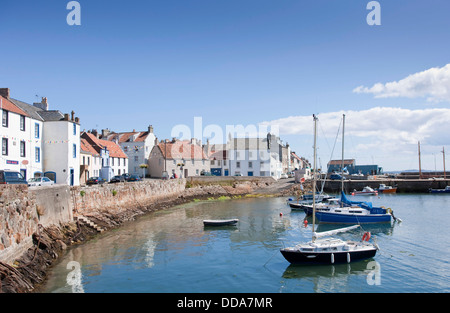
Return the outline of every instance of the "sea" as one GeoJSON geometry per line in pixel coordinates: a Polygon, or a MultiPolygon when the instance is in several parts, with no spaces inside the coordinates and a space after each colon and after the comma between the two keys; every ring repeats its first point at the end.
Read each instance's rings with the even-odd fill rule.
{"type": "MultiPolygon", "coordinates": [[[[373,258],[359,262],[337,265],[314,265],[310,266],[292,265],[281,256],[280,249],[311,240],[313,226],[311,218],[302,211],[293,211],[287,204],[288,197],[241,198],[195,201],[145,215],[116,229],[100,234],[90,241],[69,248],[49,272],[48,279],[39,292],[48,293],[192,293],[196,294],[215,293],[448,293],[450,289],[450,194],[381,194],[377,196],[348,196],[353,200],[371,201],[374,206],[390,207],[399,221],[381,225],[362,225],[360,229],[334,236],[344,239],[361,240],[363,233],[370,230],[372,240],[378,244],[379,250],[373,258]],[[240,221],[234,226],[206,227],[202,224],[204,219],[225,219],[236,218],[240,221]]],[[[315,224],[315,231],[324,231],[343,226],[315,224]]]]}

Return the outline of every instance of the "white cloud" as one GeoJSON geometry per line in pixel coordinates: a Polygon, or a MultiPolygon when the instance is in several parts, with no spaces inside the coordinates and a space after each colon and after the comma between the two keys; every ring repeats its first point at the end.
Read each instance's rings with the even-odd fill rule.
{"type": "MultiPolygon", "coordinates": [[[[446,145],[450,144],[448,137],[450,133],[450,109],[445,108],[423,109],[414,110],[389,107],[376,107],[370,109],[358,111],[342,111],[319,114],[319,137],[335,140],[343,114],[346,114],[345,125],[346,150],[344,154],[348,157],[361,157],[360,162],[370,162],[373,157],[381,159],[387,164],[388,160],[398,164],[391,166],[400,169],[407,156],[414,160],[417,156],[417,144],[419,140],[424,153],[438,153],[446,145]]],[[[280,136],[297,135],[296,141],[299,142],[301,138],[312,138],[313,132],[313,116],[292,116],[275,120],[263,122],[262,125],[278,125],[280,136]]],[[[291,139],[290,144],[297,149],[305,148],[304,153],[309,153],[310,147],[299,147],[291,139]]],[[[322,149],[327,148],[322,145],[322,149]]],[[[415,165],[414,161],[410,161],[415,165]]]]}
{"type": "Polygon", "coordinates": [[[407,77],[398,81],[384,83],[377,83],[371,87],[359,86],[352,91],[355,93],[369,93],[374,94],[375,98],[390,98],[395,97],[418,98],[425,97],[430,102],[450,101],[450,63],[441,68],[436,67],[410,75],[407,77]]]}

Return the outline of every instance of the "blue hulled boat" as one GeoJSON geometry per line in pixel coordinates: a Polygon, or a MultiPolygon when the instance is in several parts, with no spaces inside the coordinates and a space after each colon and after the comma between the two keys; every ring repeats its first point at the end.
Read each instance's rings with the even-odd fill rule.
{"type": "Polygon", "coordinates": [[[341,206],[339,207],[334,206],[329,208],[329,210],[316,211],[315,215],[320,223],[352,224],[384,223],[390,223],[393,216],[392,210],[381,207],[373,207],[371,202],[361,201],[352,201],[347,198],[343,192],[341,192],[341,206]]]}

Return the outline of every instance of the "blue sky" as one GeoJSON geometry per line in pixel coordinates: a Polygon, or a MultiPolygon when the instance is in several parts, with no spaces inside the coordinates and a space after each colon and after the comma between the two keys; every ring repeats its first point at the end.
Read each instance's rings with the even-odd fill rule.
{"type": "MultiPolygon", "coordinates": [[[[75,111],[84,129],[107,128],[116,131],[145,130],[151,123],[158,138],[170,138],[174,125],[183,124],[194,127],[194,117],[202,117],[203,125],[255,125],[280,122],[280,135],[298,154],[312,158],[312,114],[318,114],[326,129],[326,142],[320,141],[321,163],[327,163],[341,113],[345,113],[349,131],[346,143],[346,156],[356,158],[358,164],[376,163],[388,170],[417,168],[417,141],[421,140],[424,154],[422,167],[431,169],[442,168],[442,146],[450,147],[448,140],[439,134],[445,131],[450,99],[444,91],[444,96],[434,96],[429,85],[422,93],[410,91],[423,89],[422,75],[412,82],[407,80],[392,92],[390,82],[400,82],[409,76],[435,68],[440,69],[430,83],[438,89],[449,90],[450,81],[444,68],[450,61],[450,2],[443,0],[424,1],[404,0],[389,1],[381,0],[381,26],[368,26],[366,0],[317,1],[287,0],[173,0],[119,1],[79,0],[81,7],[81,26],[69,26],[66,22],[68,0],[1,0],[0,38],[2,38],[0,87],[10,87],[12,97],[31,103],[46,95],[51,108],[66,112],[75,111]],[[380,114],[385,114],[390,122],[374,132],[379,120],[368,121],[373,115],[381,119],[380,114]],[[379,139],[387,132],[394,132],[395,143],[379,139]],[[297,123],[305,123],[308,130],[294,130],[297,123]],[[426,123],[443,117],[432,126],[426,123]],[[373,88],[378,82],[386,88],[373,88]],[[412,117],[418,121],[408,125],[412,117]],[[408,116],[408,120],[397,120],[408,116]]],[[[333,156],[340,158],[340,148],[333,156]]]]}

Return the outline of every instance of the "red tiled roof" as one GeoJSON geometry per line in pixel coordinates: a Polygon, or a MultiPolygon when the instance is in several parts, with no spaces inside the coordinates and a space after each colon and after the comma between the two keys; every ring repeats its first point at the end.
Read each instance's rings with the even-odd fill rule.
{"type": "Polygon", "coordinates": [[[29,117],[29,115],[11,102],[6,98],[2,96],[0,96],[1,100],[0,99],[1,107],[4,111],[5,110],[19,114],[25,116],[29,117]]]}
{"type": "Polygon", "coordinates": [[[168,143],[161,142],[157,144],[162,153],[162,155],[168,159],[188,159],[186,160],[195,159],[208,159],[204,152],[202,147],[198,145],[193,144],[188,140],[183,140],[185,141],[167,142],[168,143]],[[167,156],[165,155],[167,150],[167,156]]]}
{"type": "Polygon", "coordinates": [[[81,150],[85,151],[92,154],[96,156],[99,155],[95,149],[93,147],[86,139],[82,138],[80,138],[80,146],[81,150]]]}
{"type": "Polygon", "coordinates": [[[141,142],[145,140],[149,133],[150,132],[146,131],[144,132],[131,132],[117,133],[113,133],[109,135],[104,138],[105,140],[114,141],[117,139],[119,144],[120,143],[127,142],[130,138],[132,136],[138,134],[138,135],[134,141],[135,142],[141,142]]]}
{"type": "Polygon", "coordinates": [[[94,135],[90,133],[89,133],[84,132],[81,136],[88,142],[97,153],[100,153],[100,150],[106,147],[109,152],[110,157],[128,158],[126,154],[124,153],[120,147],[120,146],[113,142],[112,141],[99,139],[94,135]]]}

